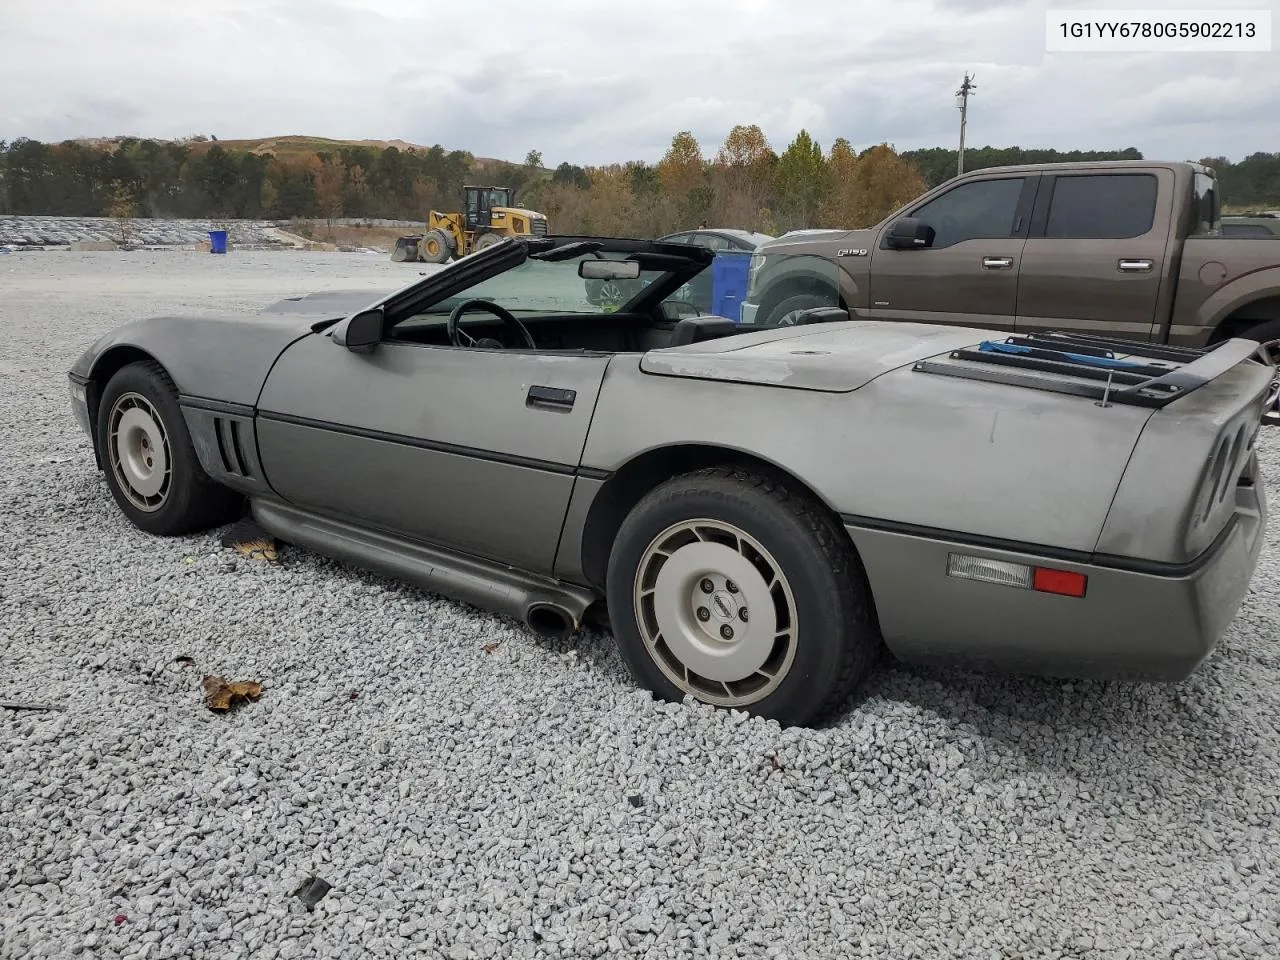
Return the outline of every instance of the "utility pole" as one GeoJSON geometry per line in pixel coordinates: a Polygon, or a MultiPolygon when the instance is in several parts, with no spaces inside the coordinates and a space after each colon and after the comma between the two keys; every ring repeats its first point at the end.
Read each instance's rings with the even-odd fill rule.
{"type": "Polygon", "coordinates": [[[976,85],[972,81],[971,76],[966,72],[962,85],[956,92],[957,106],[961,113],[960,136],[957,164],[957,176],[963,173],[965,137],[965,132],[967,116],[967,101],[972,91],[976,90],[976,85]]]}

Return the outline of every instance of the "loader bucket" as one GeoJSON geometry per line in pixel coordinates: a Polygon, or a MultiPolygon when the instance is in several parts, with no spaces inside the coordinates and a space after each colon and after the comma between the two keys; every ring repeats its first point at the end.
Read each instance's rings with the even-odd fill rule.
{"type": "Polygon", "coordinates": [[[391,258],[393,262],[417,261],[418,257],[418,243],[420,238],[416,236],[405,236],[397,239],[391,258]]]}

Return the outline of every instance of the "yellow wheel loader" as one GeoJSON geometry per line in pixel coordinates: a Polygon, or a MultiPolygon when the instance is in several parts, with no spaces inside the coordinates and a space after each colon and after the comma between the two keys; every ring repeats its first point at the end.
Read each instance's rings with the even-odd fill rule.
{"type": "Polygon", "coordinates": [[[543,236],[549,231],[545,214],[513,206],[510,188],[500,187],[464,186],[464,212],[444,214],[434,210],[429,211],[424,234],[400,237],[397,241],[391,257],[394,262],[418,262],[441,263],[462,257],[512,236],[543,236]]]}

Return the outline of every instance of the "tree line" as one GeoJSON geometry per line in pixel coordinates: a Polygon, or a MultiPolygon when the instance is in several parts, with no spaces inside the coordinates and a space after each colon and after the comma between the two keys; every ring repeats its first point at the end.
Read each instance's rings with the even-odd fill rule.
{"type": "MultiPolygon", "coordinates": [[[[845,138],[837,138],[826,151],[804,130],[777,152],[758,125],[738,125],[709,157],[689,131],[677,132],[661,160],[586,167],[563,163],[549,171],[535,149],[520,164],[480,160],[463,150],[379,148],[357,145],[271,153],[232,147],[201,137],[174,142],[122,137],[103,145],[74,141],[49,144],[26,138],[0,143],[0,213],[71,216],[308,219],[359,217],[422,220],[428,209],[458,210],[463,184],[475,182],[513,187],[519,204],[546,212],[555,232],[653,236],[706,223],[776,234],[800,228],[867,226],[956,172],[956,150],[936,148],[899,152],[886,142],[858,150],[845,138]]],[[[1219,173],[1224,203],[1235,206],[1280,207],[1280,154],[1255,153],[1236,163],[1223,158],[1205,158],[1219,173]]],[[[1017,163],[1144,158],[1139,150],[1066,151],[986,147],[966,149],[965,170],[1017,163]]]]}

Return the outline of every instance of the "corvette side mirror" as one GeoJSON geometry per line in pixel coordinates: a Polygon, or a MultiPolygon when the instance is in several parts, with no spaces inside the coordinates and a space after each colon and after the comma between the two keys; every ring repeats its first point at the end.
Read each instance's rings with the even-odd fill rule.
{"type": "Polygon", "coordinates": [[[381,308],[373,308],[359,312],[335,327],[332,338],[334,343],[351,351],[366,353],[371,352],[375,345],[382,340],[384,315],[381,308]]]}

